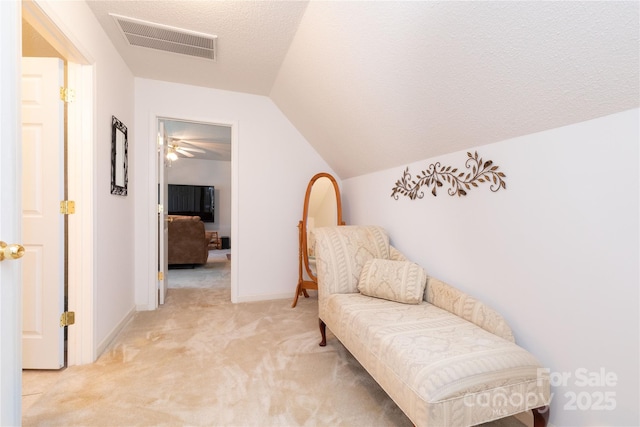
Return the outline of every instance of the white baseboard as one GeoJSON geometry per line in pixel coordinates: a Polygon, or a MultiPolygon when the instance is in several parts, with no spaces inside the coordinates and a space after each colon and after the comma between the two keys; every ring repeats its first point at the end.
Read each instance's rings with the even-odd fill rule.
{"type": "Polygon", "coordinates": [[[133,307],[123,318],[112,330],[98,346],[97,351],[97,358],[99,358],[105,350],[106,350],[116,337],[129,322],[133,317],[136,312],[136,307],[133,307]]]}
{"type": "Polygon", "coordinates": [[[237,303],[251,302],[255,302],[271,300],[286,299],[290,299],[292,302],[294,295],[295,289],[294,292],[283,293],[279,294],[269,294],[251,295],[239,296],[237,303]]]}
{"type": "Polygon", "coordinates": [[[138,304],[140,305],[136,305],[135,310],[136,311],[138,312],[143,311],[151,311],[155,310],[155,308],[151,308],[148,304],[138,304]]]}

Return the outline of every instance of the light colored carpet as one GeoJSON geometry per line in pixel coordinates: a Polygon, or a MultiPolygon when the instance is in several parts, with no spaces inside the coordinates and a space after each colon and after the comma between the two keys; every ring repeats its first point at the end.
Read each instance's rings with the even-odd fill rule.
{"type": "MultiPolygon", "coordinates": [[[[292,309],[290,300],[235,304],[229,303],[229,289],[170,289],[166,304],[154,312],[138,312],[109,349],[92,365],[71,367],[59,373],[57,380],[24,412],[23,426],[366,426],[411,426],[411,422],[335,338],[328,333],[328,345],[323,348],[318,346],[319,339],[316,296],[300,299],[296,308],[292,309]]],[[[503,422],[488,424],[494,427],[523,426],[510,417],[503,422]]]]}
{"type": "Polygon", "coordinates": [[[225,250],[210,250],[207,263],[203,265],[198,265],[193,268],[187,268],[171,269],[167,272],[168,288],[221,288],[228,287],[230,282],[231,267],[231,263],[227,255],[230,254],[230,249],[225,250]]]}

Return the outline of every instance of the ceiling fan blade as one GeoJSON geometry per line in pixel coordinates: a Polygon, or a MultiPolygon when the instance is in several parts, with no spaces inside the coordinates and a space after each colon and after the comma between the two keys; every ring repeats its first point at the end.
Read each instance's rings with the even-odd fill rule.
{"type": "Polygon", "coordinates": [[[178,143],[182,144],[193,145],[189,140],[179,139],[174,139],[174,145],[176,148],[180,148],[186,151],[190,151],[202,153],[203,153],[207,152],[201,149],[202,148],[189,147],[182,145],[178,145],[178,143]]]}
{"type": "Polygon", "coordinates": [[[186,151],[196,152],[201,153],[205,153],[205,150],[197,148],[186,147],[182,147],[181,145],[180,149],[186,151]]]}
{"type": "Polygon", "coordinates": [[[175,151],[180,154],[190,158],[194,157],[194,155],[188,152],[183,150],[184,149],[177,147],[179,148],[175,148],[175,151]]]}
{"type": "Polygon", "coordinates": [[[202,141],[201,143],[199,139],[178,139],[180,140],[176,140],[176,142],[180,143],[182,147],[188,148],[181,144],[185,144],[190,148],[198,147],[198,146],[206,148],[207,144],[210,140],[207,139],[202,141]]]}

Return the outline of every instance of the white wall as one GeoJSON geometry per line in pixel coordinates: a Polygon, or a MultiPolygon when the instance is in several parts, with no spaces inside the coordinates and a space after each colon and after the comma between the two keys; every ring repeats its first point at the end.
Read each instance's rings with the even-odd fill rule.
{"type": "Polygon", "coordinates": [[[219,236],[230,236],[231,230],[231,161],[218,161],[180,158],[179,160],[172,162],[171,167],[167,168],[167,180],[169,184],[206,185],[212,185],[215,187],[214,214],[214,223],[205,222],[205,230],[218,231],[219,236]]]}
{"type": "Polygon", "coordinates": [[[232,191],[237,193],[237,220],[238,235],[231,234],[232,259],[232,269],[237,266],[237,301],[289,297],[293,298],[297,282],[298,238],[297,224],[301,217],[307,182],[318,172],[333,172],[272,102],[266,97],[136,78],[136,146],[135,165],[137,176],[146,176],[150,183],[136,182],[136,302],[139,309],[153,308],[153,293],[149,291],[149,280],[155,261],[149,251],[149,245],[155,235],[154,224],[149,223],[149,212],[153,213],[155,172],[152,163],[155,150],[154,123],[156,116],[213,123],[237,123],[237,170],[231,170],[238,183],[232,191]]]}
{"type": "Polygon", "coordinates": [[[135,307],[133,282],[134,244],[132,239],[134,223],[134,200],[136,196],[133,184],[139,174],[131,166],[135,161],[134,147],[138,144],[134,136],[134,77],[115,49],[85,2],[67,1],[47,1],[39,0],[38,3],[60,28],[89,59],[94,66],[95,108],[95,123],[93,139],[85,142],[94,145],[95,162],[93,166],[95,187],[94,212],[94,240],[95,284],[85,283],[86,286],[95,286],[95,349],[103,347],[135,307]],[[129,195],[125,197],[110,195],[111,169],[111,120],[113,114],[128,127],[129,147],[129,195]]]}
{"type": "MultiPolygon", "coordinates": [[[[347,224],[379,224],[386,228],[394,245],[425,268],[429,274],[444,280],[483,300],[503,314],[514,330],[517,342],[532,352],[555,376],[568,372],[567,382],[554,388],[550,422],[559,426],[640,425],[638,412],[639,308],[639,236],[638,109],[477,148],[484,160],[492,160],[506,175],[507,189],[492,193],[485,184],[469,191],[466,197],[451,197],[446,194],[446,183],[434,198],[427,187],[423,199],[390,198],[392,188],[403,172],[403,167],[345,180],[342,185],[347,224]],[[604,387],[580,386],[583,373],[597,376],[601,369],[618,379],[604,387]],[[612,410],[590,410],[589,402],[616,407],[612,410]]],[[[434,162],[464,169],[466,151],[409,164],[409,170],[414,176],[434,162]]]]}

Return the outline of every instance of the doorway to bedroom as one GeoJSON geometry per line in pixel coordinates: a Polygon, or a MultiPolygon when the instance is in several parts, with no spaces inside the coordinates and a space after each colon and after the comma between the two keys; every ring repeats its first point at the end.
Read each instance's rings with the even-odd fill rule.
{"type": "MultiPolygon", "coordinates": [[[[163,203],[166,216],[166,287],[168,294],[173,289],[197,288],[204,289],[214,289],[224,294],[226,300],[231,300],[231,231],[232,217],[231,213],[232,181],[231,165],[232,137],[232,126],[168,118],[159,118],[158,125],[163,128],[165,147],[162,161],[164,172],[163,188],[159,192],[159,198],[165,195],[163,203]]],[[[160,249],[163,242],[159,242],[160,249]]]]}

